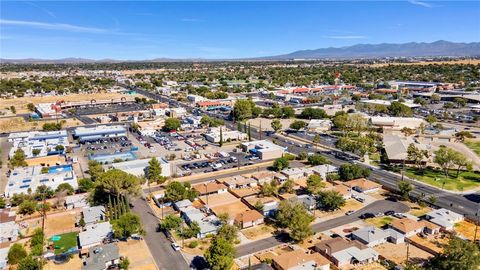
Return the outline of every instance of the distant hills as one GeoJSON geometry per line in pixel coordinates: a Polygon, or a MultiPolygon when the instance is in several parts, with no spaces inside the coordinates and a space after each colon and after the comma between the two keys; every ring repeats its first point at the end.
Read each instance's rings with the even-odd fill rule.
{"type": "Polygon", "coordinates": [[[432,57],[449,56],[453,57],[470,56],[480,56],[480,42],[464,43],[457,43],[441,40],[430,43],[420,43],[414,42],[399,44],[381,43],[383,44],[359,44],[351,46],[336,48],[332,47],[312,50],[303,50],[297,51],[287,54],[260,58],[258,59],[273,60],[300,59],[320,59],[335,58],[340,59],[363,58],[407,57],[432,57]]]}
{"type": "Polygon", "coordinates": [[[98,60],[81,58],[45,59],[37,59],[33,58],[23,59],[0,59],[0,63],[49,63],[53,64],[68,63],[78,64],[83,63],[106,63],[129,62],[184,62],[193,61],[197,62],[208,61],[265,61],[286,60],[303,59],[307,60],[322,59],[348,59],[371,58],[404,57],[461,57],[480,56],[480,42],[462,43],[458,43],[440,40],[430,43],[414,42],[399,44],[384,43],[380,44],[360,44],[337,48],[333,47],[310,50],[301,50],[282,55],[239,59],[212,59],[190,58],[182,59],[160,58],[145,60],[133,60],[129,61],[110,59],[104,59],[98,60]]]}

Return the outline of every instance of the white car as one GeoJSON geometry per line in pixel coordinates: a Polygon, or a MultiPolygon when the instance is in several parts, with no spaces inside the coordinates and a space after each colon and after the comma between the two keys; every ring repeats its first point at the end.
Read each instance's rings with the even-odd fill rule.
{"type": "Polygon", "coordinates": [[[260,158],[257,156],[252,156],[248,159],[252,161],[254,160],[258,160],[260,158]]]}
{"type": "Polygon", "coordinates": [[[174,241],[171,245],[174,250],[176,251],[180,251],[181,247],[176,243],[174,241]]]}

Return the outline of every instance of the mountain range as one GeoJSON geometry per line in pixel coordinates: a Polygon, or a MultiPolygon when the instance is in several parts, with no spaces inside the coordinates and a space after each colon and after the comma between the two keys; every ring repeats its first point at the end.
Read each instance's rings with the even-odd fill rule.
{"type": "MultiPolygon", "coordinates": [[[[286,54],[280,55],[254,58],[232,59],[212,59],[190,58],[182,59],[164,58],[160,58],[145,60],[134,60],[144,62],[164,62],[195,61],[199,62],[204,61],[267,61],[300,59],[312,60],[317,59],[344,59],[375,58],[400,57],[463,57],[480,56],[480,42],[458,43],[440,40],[430,43],[418,42],[414,42],[398,44],[387,43],[375,44],[359,44],[351,46],[341,47],[333,47],[310,50],[301,50],[286,54]]],[[[96,62],[100,63],[133,62],[129,61],[110,59],[104,59],[98,60],[81,58],[45,59],[27,58],[29,59],[0,59],[0,63],[92,63],[96,62]]]]}

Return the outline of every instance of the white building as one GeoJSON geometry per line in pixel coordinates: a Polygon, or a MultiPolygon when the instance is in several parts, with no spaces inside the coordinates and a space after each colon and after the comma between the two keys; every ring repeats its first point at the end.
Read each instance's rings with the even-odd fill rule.
{"type": "MultiPolygon", "coordinates": [[[[113,163],[108,166],[103,166],[106,168],[110,167],[121,170],[127,173],[132,174],[136,176],[145,176],[149,165],[148,164],[152,158],[147,159],[140,159],[128,161],[113,163]]],[[[171,168],[170,163],[161,157],[157,157],[157,161],[158,160],[162,169],[162,173],[161,175],[166,177],[171,176],[171,168]]]]}
{"type": "Polygon", "coordinates": [[[13,145],[9,153],[9,158],[12,158],[18,149],[22,149],[25,154],[26,158],[40,157],[50,155],[58,154],[63,151],[56,151],[55,149],[57,145],[61,145],[65,148],[69,146],[68,135],[66,130],[61,130],[59,131],[51,131],[47,132],[37,131],[27,132],[11,133],[8,138],[8,141],[12,143],[13,145]]]}
{"type": "Polygon", "coordinates": [[[107,138],[126,137],[127,135],[127,131],[125,127],[120,125],[113,125],[111,126],[107,125],[99,125],[101,126],[89,127],[77,127],[74,131],[73,136],[81,141],[81,142],[86,141],[93,141],[107,138]]]}
{"type": "MultiPolygon", "coordinates": [[[[238,131],[227,131],[224,129],[222,129],[222,133],[223,141],[243,141],[247,139],[248,139],[248,135],[245,133],[238,131]]],[[[209,132],[204,134],[205,139],[210,142],[216,143],[220,142],[220,128],[211,128],[209,132]]]]}
{"type": "Polygon", "coordinates": [[[85,231],[79,233],[78,237],[79,247],[82,249],[89,248],[101,244],[105,238],[109,238],[113,235],[112,226],[109,222],[100,223],[91,225],[87,225],[85,231]]]}
{"type": "Polygon", "coordinates": [[[77,178],[71,165],[61,165],[59,166],[52,166],[42,170],[42,166],[35,166],[16,168],[11,173],[5,190],[5,194],[8,198],[14,194],[27,193],[29,189],[34,193],[38,186],[45,185],[54,190],[62,183],[69,183],[74,189],[78,188],[77,178]]]}
{"type": "Polygon", "coordinates": [[[418,130],[422,124],[426,126],[426,122],[421,118],[409,117],[384,117],[376,116],[370,118],[370,122],[375,126],[383,129],[384,132],[391,131],[400,131],[404,128],[409,128],[414,130],[418,130]]]}
{"type": "Polygon", "coordinates": [[[245,152],[249,152],[253,154],[258,156],[259,158],[263,160],[274,159],[282,157],[283,153],[285,152],[285,148],[275,144],[273,142],[266,140],[256,140],[258,141],[245,142],[241,144],[242,150],[245,152]]]}
{"type": "Polygon", "coordinates": [[[443,208],[439,209],[437,209],[430,212],[426,214],[428,220],[431,222],[440,226],[444,229],[449,230],[453,230],[455,224],[463,220],[464,219],[463,215],[457,213],[447,209],[443,208]]]}
{"type": "Polygon", "coordinates": [[[328,131],[331,129],[332,125],[332,121],[327,119],[313,119],[309,121],[307,128],[310,131],[317,132],[328,131]]]}

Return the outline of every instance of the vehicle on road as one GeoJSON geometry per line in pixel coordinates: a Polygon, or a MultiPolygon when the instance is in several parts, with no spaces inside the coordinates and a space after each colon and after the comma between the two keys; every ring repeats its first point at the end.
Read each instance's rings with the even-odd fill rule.
{"type": "Polygon", "coordinates": [[[390,211],[386,211],[384,214],[388,216],[391,216],[395,214],[396,213],[392,210],[388,210],[390,211]]]}
{"type": "Polygon", "coordinates": [[[174,243],[171,243],[172,248],[176,251],[180,251],[181,248],[180,247],[177,243],[173,242],[174,243]]]}
{"type": "Polygon", "coordinates": [[[349,211],[348,211],[344,214],[348,216],[353,214],[355,211],[351,210],[349,211]]]}
{"type": "Polygon", "coordinates": [[[361,215],[360,218],[363,219],[373,218],[376,216],[372,213],[365,213],[361,215]]]}

